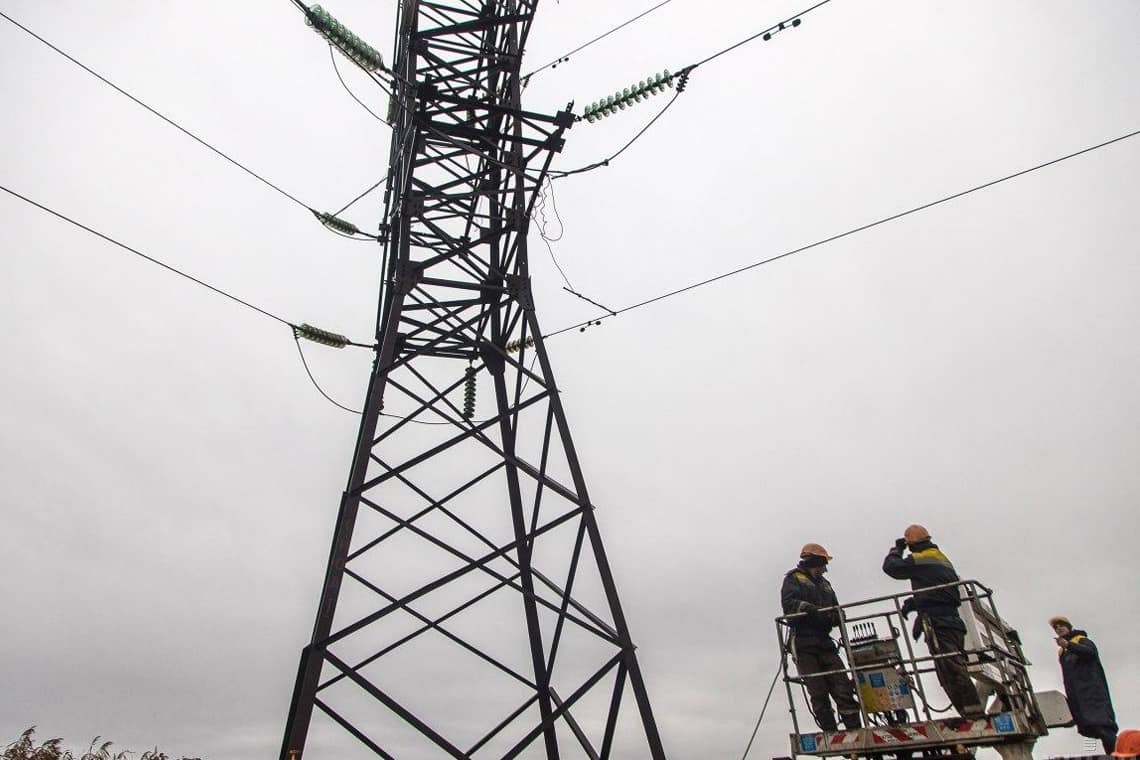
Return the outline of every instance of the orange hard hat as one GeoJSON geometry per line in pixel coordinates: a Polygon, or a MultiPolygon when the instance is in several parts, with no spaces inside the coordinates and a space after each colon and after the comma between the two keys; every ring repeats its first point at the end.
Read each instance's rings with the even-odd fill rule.
{"type": "Polygon", "coordinates": [[[1140,756],[1140,730],[1130,729],[1121,732],[1118,736],[1112,756],[1118,758],[1135,758],[1140,756]]]}
{"type": "Polygon", "coordinates": [[[916,524],[912,524],[905,529],[903,536],[908,544],[913,544],[928,540],[932,537],[924,526],[916,524]]]}
{"type": "Polygon", "coordinates": [[[828,561],[832,561],[832,557],[823,546],[817,543],[807,543],[802,547],[800,555],[802,560],[810,556],[820,557],[828,561]]]}

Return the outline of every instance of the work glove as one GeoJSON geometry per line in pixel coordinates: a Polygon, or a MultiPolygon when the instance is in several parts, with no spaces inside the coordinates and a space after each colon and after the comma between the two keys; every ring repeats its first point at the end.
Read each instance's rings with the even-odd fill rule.
{"type": "Polygon", "coordinates": [[[907,619],[909,615],[916,610],[915,598],[913,596],[906,599],[901,606],[901,613],[903,620],[907,619]]]}
{"type": "Polygon", "coordinates": [[[912,639],[916,642],[920,640],[923,633],[922,617],[921,615],[917,617],[912,629],[912,639]]]}
{"type": "Polygon", "coordinates": [[[907,542],[905,538],[897,538],[894,543],[894,548],[900,552],[900,553],[907,548],[907,542]]]}

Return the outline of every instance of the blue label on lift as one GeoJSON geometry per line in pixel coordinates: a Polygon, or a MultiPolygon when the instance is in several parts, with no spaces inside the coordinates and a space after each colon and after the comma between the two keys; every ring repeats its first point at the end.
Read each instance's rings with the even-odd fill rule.
{"type": "Polygon", "coordinates": [[[900,681],[898,685],[898,692],[900,696],[905,696],[909,694],[909,687],[906,681],[900,681]]]}
{"type": "Polygon", "coordinates": [[[1012,733],[1016,730],[1011,713],[1002,713],[993,717],[992,721],[995,730],[1001,733],[1012,733]]]}
{"type": "Polygon", "coordinates": [[[805,752],[815,752],[817,749],[817,743],[814,735],[801,735],[800,742],[801,750],[805,752]]]}
{"type": "Polygon", "coordinates": [[[870,675],[870,683],[872,687],[880,688],[885,686],[885,678],[881,672],[872,672],[870,675]]]}

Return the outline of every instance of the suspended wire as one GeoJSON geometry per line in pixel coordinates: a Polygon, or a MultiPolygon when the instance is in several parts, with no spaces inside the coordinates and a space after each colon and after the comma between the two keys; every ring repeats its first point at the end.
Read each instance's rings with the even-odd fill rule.
{"type": "Polygon", "coordinates": [[[438,421],[422,420],[411,418],[401,415],[384,412],[380,412],[380,416],[396,419],[405,420],[410,423],[424,425],[454,425],[458,424],[448,421],[438,421]]]}
{"type": "Polygon", "coordinates": [[[4,186],[0,185],[0,189],[19,199],[79,228],[129,252],[231,300],[239,304],[290,327],[296,327],[292,323],[281,317],[161,261],[50,208],[39,203],[4,186]]]}
{"type": "MultiPolygon", "coordinates": [[[[390,87],[372,72],[364,70],[365,74],[386,94],[404,111],[411,111],[411,106],[398,95],[396,83],[401,82],[407,85],[413,86],[397,72],[385,66],[381,71],[393,79],[393,83],[390,87]]],[[[495,159],[486,154],[460,142],[426,122],[422,128],[449,144],[466,152],[471,152],[490,164],[513,171],[518,170],[515,166],[495,159]]],[[[299,0],[290,0],[291,4],[301,11],[307,19],[312,18],[312,11],[299,0]]],[[[342,212],[362,197],[370,192],[384,182],[386,178],[378,182],[344,207],[337,214],[342,212]]],[[[347,49],[339,43],[334,46],[347,53],[347,49]]],[[[390,122],[372,113],[380,120],[391,126],[390,122]]],[[[408,139],[414,134],[414,130],[409,130],[408,139]]],[[[348,89],[342,78],[341,83],[348,89]]],[[[356,98],[350,89],[349,94],[356,98]]],[[[362,102],[356,101],[366,108],[362,102]]],[[[331,48],[334,43],[329,42],[331,48]]]]}
{"type": "Polygon", "coordinates": [[[533,369],[538,357],[536,351],[533,357],[532,355],[530,364],[528,366],[528,373],[524,380],[519,392],[520,396],[526,389],[530,381],[531,377],[529,373],[533,373],[533,369]]]}
{"type": "MultiPolygon", "coordinates": [[[[161,119],[232,164],[301,207],[319,216],[318,212],[310,206],[203,139],[98,73],[55,45],[23,25],[0,10],[0,16],[110,87],[161,119]]],[[[347,86],[340,74],[334,56],[333,61],[334,70],[346,90],[355,100],[356,97],[347,86]]],[[[381,181],[332,216],[337,216],[385,180],[381,181]]],[[[360,238],[342,235],[354,240],[362,240],[360,238]]],[[[374,236],[369,236],[368,240],[375,240],[374,236]]],[[[332,52],[330,43],[330,57],[332,52]]]]}
{"type": "Polygon", "coordinates": [[[560,265],[555,255],[549,239],[540,235],[549,253],[552,262],[566,284],[566,287],[572,290],[573,286],[569,280],[565,272],[560,265]]]}
{"type": "Polygon", "coordinates": [[[335,56],[334,46],[330,41],[329,46],[329,51],[333,69],[340,83],[349,96],[374,118],[387,126],[391,126],[388,121],[378,115],[358,97],[354,94],[345,81],[339,69],[335,56]]]}
{"type": "Polygon", "coordinates": [[[543,183],[539,186],[538,199],[534,211],[540,215],[540,236],[551,242],[557,242],[563,238],[565,227],[557,208],[553,191],[553,187],[550,177],[546,176],[543,183]],[[548,201],[559,227],[559,233],[557,237],[552,237],[546,233],[549,222],[546,213],[546,207],[548,201]]]}
{"type": "MultiPolygon", "coordinates": [[[[31,199],[1,184],[0,189],[9,194],[97,237],[213,292],[289,327],[294,331],[294,338],[301,326],[234,295],[126,244],[31,199]]],[[[344,345],[375,350],[375,345],[344,339],[344,345]]]]}
{"type": "MultiPolygon", "coordinates": [[[[377,181],[347,203],[336,212],[333,216],[337,216],[375,190],[387,181],[391,175],[391,170],[377,181]]],[[[402,147],[406,149],[414,134],[414,130],[408,130],[405,140],[402,147]]],[[[466,162],[466,154],[464,158],[466,162]]]]}
{"type": "Polygon", "coordinates": [[[552,178],[561,178],[590,171],[608,165],[623,153],[644,135],[646,131],[656,123],[673,104],[686,87],[689,76],[698,67],[758,38],[770,39],[772,34],[782,31],[790,26],[797,26],[803,16],[831,2],[831,0],[824,0],[773,25],[683,68],[674,76],[679,79],[676,91],[670,100],[634,137],[615,153],[604,159],[579,168],[567,171],[551,170],[552,178]]]}
{"type": "Polygon", "coordinates": [[[243,171],[303,208],[312,211],[311,207],[270,181],[150,106],[67,53],[0,10],[0,16],[65,58],[137,104],[243,171]]]}
{"type": "MultiPolygon", "coordinates": [[[[380,416],[388,417],[394,419],[405,420],[410,423],[425,425],[456,425],[460,423],[449,421],[439,421],[421,420],[397,414],[385,412],[380,412],[380,416]]],[[[531,379],[529,373],[525,378],[520,390],[520,394],[524,392],[531,379]]],[[[534,365],[537,359],[537,353],[532,358],[528,368],[528,373],[533,371],[534,365]]],[[[482,424],[488,420],[483,420],[469,421],[473,424],[482,424]]]]}
{"type": "Polygon", "coordinates": [[[838,240],[928,209],[1048,167],[1139,135],[1140,129],[1126,134],[1002,177],[874,221],[780,254],[760,260],[732,270],[653,297],[619,309],[615,312],[562,328],[546,334],[547,338],[575,329],[587,327],[594,324],[600,324],[601,320],[616,316],[666,299],[744,272],[838,240]]]}
{"type": "Polygon", "coordinates": [[[308,364],[299,339],[295,333],[294,338],[298,353],[306,373],[312,384],[323,397],[335,406],[347,412],[358,415],[362,414],[362,412],[352,409],[339,403],[329,396],[321,387],[314,377],[308,364]]]}
{"type": "Polygon", "coordinates": [[[714,53],[692,65],[688,68],[694,69],[719,57],[758,38],[784,30],[787,26],[811,12],[831,2],[831,0],[820,0],[822,1],[771,26],[766,29],[749,36],[725,48],[714,53]]]}
{"type": "Polygon", "coordinates": [[[778,663],[760,713],[746,747],[742,756],[742,760],[746,760],[768,706],[783,665],[783,652],[781,652],[781,657],[778,663]]]}
{"type": "Polygon", "coordinates": [[[668,4],[673,0],[664,0],[639,14],[568,52],[563,54],[554,60],[530,72],[522,77],[522,87],[526,87],[532,76],[548,68],[553,68],[569,59],[569,57],[585,49],[664,6],[668,4]]]}
{"type": "Polygon", "coordinates": [[[362,237],[358,237],[354,235],[344,233],[332,228],[327,225],[324,225],[328,231],[341,237],[357,242],[375,243],[378,242],[378,236],[374,236],[361,232],[362,237]]]}
{"type": "Polygon", "coordinates": [[[350,207],[362,199],[381,185],[383,185],[388,178],[387,174],[379,180],[354,198],[333,214],[333,216],[338,216],[350,207]]]}
{"type": "Polygon", "coordinates": [[[623,146],[615,153],[604,159],[576,169],[566,171],[552,170],[549,173],[552,179],[559,179],[573,175],[587,172],[600,167],[607,166],[629,148],[648,131],[676,101],[682,91],[678,90],[660,111],[638,132],[623,146]]]}
{"type": "Polygon", "coordinates": [[[569,287],[565,287],[562,289],[581,299],[610,313],[611,316],[617,316],[617,312],[601,303],[588,297],[581,293],[569,287]]]}
{"type": "MultiPolygon", "coordinates": [[[[298,0],[290,0],[291,4],[300,11],[315,29],[317,25],[314,21],[315,17],[311,9],[298,0]]],[[[361,70],[376,84],[383,90],[391,96],[396,97],[388,89],[384,83],[371,71],[361,67],[361,70]]],[[[395,80],[407,82],[404,79],[381,62],[381,70],[395,80]]],[[[351,51],[344,45],[328,40],[330,47],[334,46],[343,52],[348,58],[352,59],[351,51]]],[[[381,121],[388,122],[382,118],[381,121]]],[[[405,105],[401,102],[401,106],[405,105]]]]}

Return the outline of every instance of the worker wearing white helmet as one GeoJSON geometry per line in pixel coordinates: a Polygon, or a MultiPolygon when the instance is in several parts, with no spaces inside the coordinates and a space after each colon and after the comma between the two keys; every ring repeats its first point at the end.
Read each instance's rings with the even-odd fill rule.
{"type": "Polygon", "coordinates": [[[791,651],[799,674],[804,680],[812,712],[820,728],[826,731],[837,731],[836,717],[831,705],[833,699],[845,727],[853,730],[861,725],[860,711],[851,679],[843,672],[833,672],[829,675],[816,675],[845,669],[830,632],[840,621],[838,611],[833,609],[839,604],[830,583],[823,577],[832,558],[820,544],[808,543],[802,547],[797,567],[785,574],[781,590],[781,599],[784,615],[793,616],[788,622],[792,629],[791,651]]]}

